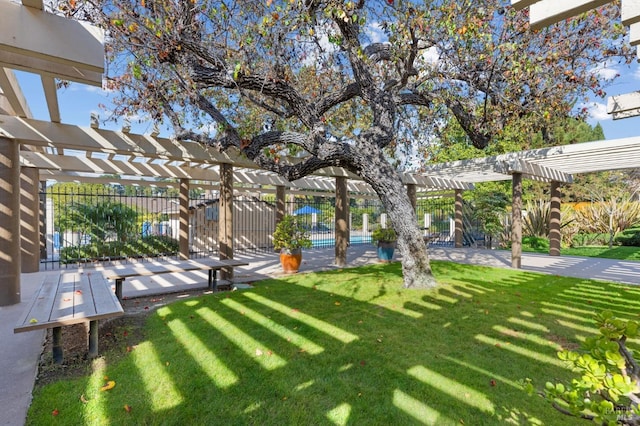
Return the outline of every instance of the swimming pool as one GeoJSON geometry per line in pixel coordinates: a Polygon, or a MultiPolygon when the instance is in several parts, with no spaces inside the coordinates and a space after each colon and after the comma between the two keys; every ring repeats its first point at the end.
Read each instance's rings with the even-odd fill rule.
{"type": "MultiPolygon", "coordinates": [[[[316,248],[319,247],[327,247],[335,245],[335,237],[328,237],[316,238],[312,237],[312,247],[316,248]]],[[[371,244],[372,240],[371,241],[371,236],[353,235],[350,238],[350,244],[371,244]]]]}

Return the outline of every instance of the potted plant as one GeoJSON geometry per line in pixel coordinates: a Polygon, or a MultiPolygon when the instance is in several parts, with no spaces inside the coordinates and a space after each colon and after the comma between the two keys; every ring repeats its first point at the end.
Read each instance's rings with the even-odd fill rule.
{"type": "Polygon", "coordinates": [[[392,260],[395,248],[396,247],[397,235],[393,228],[389,228],[377,227],[372,233],[372,242],[377,245],[377,251],[378,259],[383,262],[389,262],[392,260]]]}
{"type": "Polygon", "coordinates": [[[300,224],[294,216],[289,215],[285,215],[277,225],[273,234],[274,249],[280,250],[280,261],[285,273],[294,273],[298,272],[301,263],[302,255],[301,248],[310,248],[312,244],[308,231],[303,224],[300,224]]]}

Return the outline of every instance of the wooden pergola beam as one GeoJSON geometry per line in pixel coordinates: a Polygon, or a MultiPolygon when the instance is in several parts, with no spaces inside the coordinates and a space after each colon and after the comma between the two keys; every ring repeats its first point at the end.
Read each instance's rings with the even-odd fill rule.
{"type": "Polygon", "coordinates": [[[604,5],[612,1],[610,0],[541,0],[530,5],[530,22],[532,30],[539,29],[561,21],[604,5]]]}
{"type": "Polygon", "coordinates": [[[14,72],[10,69],[0,67],[0,88],[2,91],[15,115],[26,118],[33,117],[26,99],[22,91],[14,72]]]}
{"type": "Polygon", "coordinates": [[[6,1],[0,1],[0,14],[3,18],[3,27],[0,33],[0,63],[12,68],[21,69],[40,74],[52,75],[71,80],[101,86],[104,69],[104,30],[90,24],[52,14],[39,8],[40,3],[35,0],[26,2],[30,7],[6,1]]]}

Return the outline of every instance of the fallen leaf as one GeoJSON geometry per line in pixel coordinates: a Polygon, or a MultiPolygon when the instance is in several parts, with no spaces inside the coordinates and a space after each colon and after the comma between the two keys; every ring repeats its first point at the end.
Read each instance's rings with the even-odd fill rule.
{"type": "Polygon", "coordinates": [[[255,354],[256,352],[256,356],[260,356],[263,355],[263,351],[260,349],[256,349],[255,354]]]}
{"type": "Polygon", "coordinates": [[[336,306],[340,306],[342,304],[338,301],[336,301],[335,304],[336,306]]]}
{"type": "Polygon", "coordinates": [[[123,336],[127,336],[128,335],[128,331],[126,330],[124,331],[123,332],[123,336]]]}
{"type": "Polygon", "coordinates": [[[496,382],[493,378],[490,382],[491,386],[494,386],[495,387],[497,383],[496,382]]]}
{"type": "Polygon", "coordinates": [[[170,364],[170,362],[168,361],[164,364],[167,366],[171,365],[170,364]]]}
{"type": "Polygon", "coordinates": [[[51,416],[58,416],[59,412],[58,409],[54,409],[51,414],[53,415],[51,416]]]}
{"type": "Polygon", "coordinates": [[[273,355],[273,352],[269,350],[268,352],[267,350],[267,355],[269,356],[273,355]]]}
{"type": "Polygon", "coordinates": [[[366,365],[366,361],[362,360],[360,362],[361,367],[362,366],[366,365]]]}
{"type": "Polygon", "coordinates": [[[501,344],[500,343],[496,343],[495,346],[495,347],[500,348],[501,346],[501,344]]]}
{"type": "Polygon", "coordinates": [[[80,290],[76,290],[75,294],[76,293],[78,295],[82,295],[82,291],[80,290]]]}
{"type": "Polygon", "coordinates": [[[101,391],[107,391],[112,389],[115,387],[116,383],[115,381],[108,381],[105,385],[100,388],[101,391]]]}
{"type": "Polygon", "coordinates": [[[29,322],[32,324],[37,323],[38,321],[37,319],[33,318],[31,318],[29,322]]]}
{"type": "Polygon", "coordinates": [[[127,404],[124,405],[124,410],[127,412],[131,412],[131,406],[127,404]]]}
{"type": "Polygon", "coordinates": [[[81,402],[85,404],[89,402],[88,401],[85,397],[84,394],[81,394],[80,398],[81,402]]]}

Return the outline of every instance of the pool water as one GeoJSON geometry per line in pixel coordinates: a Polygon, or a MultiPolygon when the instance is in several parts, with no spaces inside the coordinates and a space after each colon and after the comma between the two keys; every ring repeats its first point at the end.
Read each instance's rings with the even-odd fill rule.
{"type": "MultiPolygon", "coordinates": [[[[335,237],[330,237],[328,238],[312,238],[312,247],[320,247],[335,246],[335,237]]],[[[371,244],[371,236],[350,236],[350,244],[371,244]]]]}

